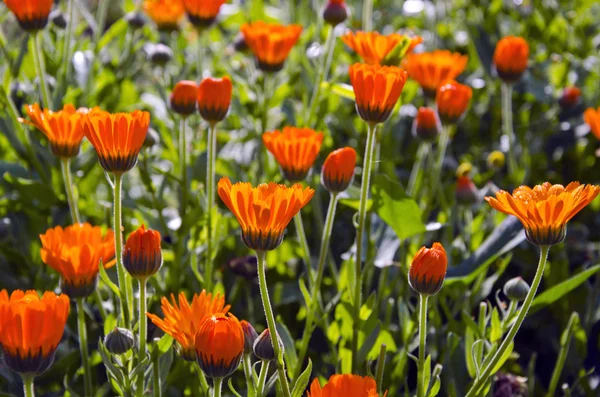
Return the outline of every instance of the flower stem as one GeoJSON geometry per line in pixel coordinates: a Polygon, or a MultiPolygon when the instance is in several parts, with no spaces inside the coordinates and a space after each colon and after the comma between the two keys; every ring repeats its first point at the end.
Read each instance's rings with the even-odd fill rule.
{"type": "Polygon", "coordinates": [[[296,229],[298,236],[303,253],[309,281],[309,285],[313,285],[313,268],[312,270],[310,251],[306,236],[305,230],[301,214],[299,211],[294,217],[294,221],[296,229]]]}
{"type": "Polygon", "coordinates": [[[202,390],[201,396],[208,396],[209,386],[204,373],[200,367],[197,361],[195,361],[195,365],[197,369],[199,376],[201,387],[201,392],[202,390]]]}
{"type": "Polygon", "coordinates": [[[420,305],[419,316],[419,346],[418,361],[419,359],[418,368],[418,380],[417,397],[425,397],[425,391],[427,387],[425,384],[425,357],[426,347],[427,325],[427,306],[428,296],[426,295],[420,294],[419,301],[420,305]]]}
{"type": "Polygon", "coordinates": [[[180,120],[179,143],[179,153],[181,181],[181,191],[180,214],[181,218],[185,215],[185,211],[187,203],[187,190],[188,186],[187,179],[187,171],[186,150],[187,152],[186,143],[186,118],[182,116],[180,120]]]}
{"type": "Polygon", "coordinates": [[[207,246],[206,253],[205,276],[205,288],[208,292],[212,292],[213,284],[213,235],[212,237],[213,228],[212,213],[214,205],[215,170],[216,150],[216,123],[211,123],[208,132],[207,181],[206,183],[207,195],[207,246]]]}
{"type": "Polygon", "coordinates": [[[512,85],[503,82],[501,85],[502,109],[502,119],[503,133],[507,136],[509,145],[507,163],[509,175],[514,176],[514,174],[517,170],[517,161],[515,153],[515,136],[513,128],[512,111],[512,85]]]}
{"type": "Polygon", "coordinates": [[[259,397],[263,397],[265,393],[264,392],[264,388],[269,367],[269,361],[265,360],[261,361],[261,366],[256,392],[256,396],[259,397]]]}
{"type": "Polygon", "coordinates": [[[371,170],[376,134],[376,124],[369,124],[362,174],[361,190],[360,199],[356,240],[355,271],[353,305],[354,310],[353,327],[352,350],[352,373],[356,373],[358,364],[357,360],[358,348],[358,341],[360,326],[360,316],[362,285],[362,246],[367,208],[367,204],[369,196],[371,170]]]}
{"type": "Polygon", "coordinates": [[[530,289],[517,315],[516,319],[502,343],[486,367],[481,370],[479,376],[474,383],[465,397],[475,397],[491,374],[497,363],[502,357],[512,342],[527,314],[543,276],[544,271],[550,246],[541,246],[539,263],[530,289]]]}
{"type": "Polygon", "coordinates": [[[555,391],[558,385],[568,353],[570,344],[573,336],[575,323],[579,323],[579,316],[577,312],[573,312],[570,318],[566,328],[562,335],[560,340],[561,346],[559,353],[552,375],[548,390],[546,394],[547,397],[551,397],[555,395],[555,391]]]}
{"type": "Polygon", "coordinates": [[[418,148],[415,161],[411,172],[409,182],[406,191],[407,194],[412,197],[419,175],[423,165],[423,159],[428,151],[428,143],[424,142],[421,142],[418,148]]]}
{"type": "Polygon", "coordinates": [[[258,171],[256,176],[258,184],[263,173],[267,171],[267,164],[268,158],[266,155],[264,145],[262,141],[262,135],[267,131],[268,125],[268,108],[269,102],[267,82],[269,76],[264,72],[262,77],[261,94],[260,127],[260,129],[257,133],[257,150],[258,154],[257,158],[258,164],[258,171]]]}
{"type": "Polygon", "coordinates": [[[33,34],[33,45],[34,43],[33,55],[35,67],[39,80],[40,90],[42,94],[43,106],[44,108],[51,109],[52,105],[48,88],[46,83],[45,76],[45,65],[43,57],[43,53],[41,45],[41,39],[42,31],[38,31],[33,34]]]}
{"type": "Polygon", "coordinates": [[[259,284],[262,302],[267,322],[276,359],[276,363],[279,381],[283,392],[283,397],[291,397],[290,390],[286,374],[283,352],[279,344],[277,330],[274,316],[269,297],[266,278],[266,251],[258,251],[256,252],[258,264],[259,284]]]}
{"type": "Polygon", "coordinates": [[[307,127],[312,128],[313,121],[319,100],[322,83],[326,78],[334,51],[335,45],[335,38],[334,27],[329,27],[325,44],[325,52],[320,64],[316,80],[308,107],[308,112],[305,118],[305,123],[307,127]]]}
{"type": "Polygon", "coordinates": [[[443,166],[443,163],[449,142],[450,138],[450,125],[443,125],[442,130],[439,141],[438,148],[438,156],[436,160],[434,172],[434,176],[432,179],[432,183],[435,184],[437,183],[443,166]]]}
{"type": "Polygon", "coordinates": [[[221,393],[223,377],[217,377],[212,379],[214,384],[213,387],[213,397],[221,397],[221,393]]]}
{"type": "Polygon", "coordinates": [[[328,253],[330,239],[333,226],[337,203],[337,194],[331,194],[331,195],[323,232],[317,269],[317,276],[312,287],[311,298],[311,307],[307,311],[307,317],[301,342],[298,356],[297,365],[294,372],[294,380],[300,376],[302,370],[302,366],[307,353],[308,347],[312,333],[312,327],[318,307],[320,288],[324,275],[325,265],[328,253]]]}
{"type": "MultiPolygon", "coordinates": [[[[138,363],[141,363],[145,359],[146,353],[147,325],[146,314],[146,279],[139,279],[139,315],[138,319],[139,323],[139,342],[138,363]]],[[[144,397],[144,375],[145,371],[141,371],[138,375],[136,390],[136,395],[139,397],[144,397]]]]}
{"type": "Polygon", "coordinates": [[[86,396],[92,396],[92,384],[88,350],[87,333],[85,320],[84,303],[84,298],[78,298],[76,302],[77,311],[79,342],[80,351],[81,353],[82,365],[84,372],[84,388],[86,396]]]}
{"type": "Polygon", "coordinates": [[[362,15],[362,27],[363,31],[369,32],[372,31],[372,24],[373,4],[373,0],[364,0],[363,4],[362,15]]]}
{"type": "Polygon", "coordinates": [[[161,397],[162,395],[162,389],[160,375],[160,370],[159,359],[158,355],[154,354],[153,355],[152,361],[153,371],[153,397],[161,397]]]}
{"type": "Polygon", "coordinates": [[[35,397],[34,384],[34,377],[30,375],[21,374],[21,378],[22,376],[24,395],[26,397],[35,397]]]}
{"type": "Polygon", "coordinates": [[[122,236],[122,214],[121,207],[122,179],[122,175],[118,174],[115,174],[114,185],[114,224],[115,246],[115,252],[117,264],[118,283],[121,295],[121,308],[122,320],[125,327],[129,329],[131,326],[131,319],[128,288],[127,287],[128,282],[127,277],[122,260],[122,251],[123,247],[122,236]]]}
{"type": "Polygon", "coordinates": [[[69,69],[71,63],[72,53],[72,48],[71,43],[73,35],[74,21],[74,4],[75,0],[67,0],[67,11],[68,17],[67,24],[68,24],[66,32],[64,36],[62,52],[62,72],[59,78],[59,83],[57,87],[60,87],[61,92],[64,92],[66,82],[68,77],[69,69]]]}
{"type": "Polygon", "coordinates": [[[70,169],[70,158],[61,158],[61,166],[65,187],[67,198],[68,203],[73,223],[80,224],[80,219],[74,192],[73,189],[74,186],[72,181],[72,177],[70,169]]]}
{"type": "Polygon", "coordinates": [[[243,359],[242,363],[246,381],[247,391],[248,397],[256,397],[256,386],[254,382],[254,378],[253,373],[251,359],[251,353],[249,354],[244,353],[243,359]]]}

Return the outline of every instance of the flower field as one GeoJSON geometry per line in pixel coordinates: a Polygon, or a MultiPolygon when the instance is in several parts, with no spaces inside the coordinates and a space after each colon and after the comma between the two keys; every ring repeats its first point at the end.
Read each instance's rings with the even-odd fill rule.
{"type": "Polygon", "coordinates": [[[591,397],[600,395],[600,124],[600,4],[595,0],[362,0],[2,0],[0,12],[0,396],[421,397],[591,397]]]}

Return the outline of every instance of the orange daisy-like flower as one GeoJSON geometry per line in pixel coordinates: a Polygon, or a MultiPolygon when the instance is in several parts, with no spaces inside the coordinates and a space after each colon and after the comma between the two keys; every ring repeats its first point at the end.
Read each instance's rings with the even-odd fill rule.
{"type": "Polygon", "coordinates": [[[100,163],[105,170],[117,174],[123,174],[135,166],[139,152],[145,140],[150,120],[150,113],[143,111],[135,111],[131,113],[117,113],[113,114],[100,110],[95,110],[88,113],[84,119],[85,123],[85,135],[94,147],[98,156],[100,163]]]}
{"type": "Polygon", "coordinates": [[[495,50],[493,58],[493,62],[499,77],[504,81],[508,83],[516,82],[521,76],[527,68],[529,53],[529,47],[527,42],[523,37],[507,36],[498,41],[495,50]]]}
{"type": "Polygon", "coordinates": [[[262,137],[265,146],[269,152],[271,152],[279,164],[285,177],[292,182],[298,182],[305,179],[313,165],[319,153],[322,142],[324,137],[322,132],[317,132],[308,128],[288,127],[284,127],[282,131],[278,130],[264,133],[262,137]]]}
{"type": "Polygon", "coordinates": [[[83,121],[82,123],[83,113],[76,110],[74,106],[69,104],[64,106],[62,110],[55,112],[45,109],[42,110],[36,102],[35,104],[26,106],[26,111],[31,121],[19,119],[22,122],[33,126],[39,130],[48,138],[51,151],[56,156],[62,158],[69,158],[74,157],[79,153],[80,147],[84,134],[83,121]]]}
{"type": "Polygon", "coordinates": [[[222,78],[206,78],[201,81],[197,91],[197,99],[199,112],[203,119],[213,124],[223,120],[226,116],[230,106],[233,88],[230,77],[226,76],[222,78]]]}
{"type": "Polygon", "coordinates": [[[197,28],[205,28],[211,25],[216,19],[221,7],[228,0],[183,0],[184,7],[190,22],[197,28]]]}
{"type": "Polygon", "coordinates": [[[431,248],[421,247],[413,259],[409,271],[409,283],[413,290],[423,295],[435,295],[441,288],[445,278],[447,267],[447,258],[445,250],[441,244],[436,242],[431,248]]]}
{"type": "Polygon", "coordinates": [[[326,189],[332,193],[339,193],[345,191],[352,182],[355,168],[357,155],[355,149],[349,147],[345,147],[331,152],[327,157],[323,165],[321,173],[321,182],[326,189]]]}
{"type": "Polygon", "coordinates": [[[40,253],[42,261],[61,274],[61,289],[72,298],[89,296],[95,289],[101,260],[105,268],[111,267],[115,262],[110,260],[115,256],[114,236],[113,231],[109,229],[105,234],[99,226],[94,227],[88,223],[76,224],[63,228],[59,226],[47,230],[45,234],[40,235],[42,246],[40,253]]]}
{"type": "Polygon", "coordinates": [[[312,198],[314,194],[314,190],[308,187],[304,188],[299,184],[295,184],[291,187],[274,183],[262,184],[253,188],[250,183],[239,182],[232,185],[229,179],[225,177],[218,182],[218,195],[239,221],[242,231],[242,240],[248,247],[257,251],[264,251],[276,249],[282,242],[285,229],[291,220],[312,198]]]}
{"type": "Polygon", "coordinates": [[[46,26],[53,4],[53,0],[3,0],[8,9],[14,14],[22,28],[27,31],[32,33],[41,30],[46,26]]]}
{"type": "Polygon", "coordinates": [[[178,82],[174,87],[170,96],[170,105],[172,110],[183,116],[188,116],[196,112],[196,99],[198,86],[194,81],[184,80],[178,82]]]}
{"type": "Polygon", "coordinates": [[[463,72],[467,65],[468,61],[468,57],[459,53],[455,53],[445,50],[435,50],[437,51],[414,54],[409,54],[406,59],[405,66],[409,76],[419,83],[427,97],[434,98],[438,87],[445,81],[454,79],[463,72]]]}
{"type": "MultiPolygon", "coordinates": [[[[424,40],[418,36],[409,38],[402,34],[395,33],[388,35],[382,35],[377,32],[364,32],[360,31],[355,33],[348,31],[345,35],[341,37],[342,41],[353,50],[368,64],[382,64],[390,54],[392,54],[396,47],[407,38],[411,42],[406,52],[406,54],[411,52],[419,44],[424,40]]],[[[399,60],[394,63],[399,64],[399,60]]]]}
{"type": "Polygon", "coordinates": [[[450,80],[439,86],[437,90],[436,99],[437,110],[441,120],[445,123],[456,123],[462,116],[465,112],[472,96],[472,91],[471,87],[464,85],[452,80],[450,80]]]}
{"type": "MultiPolygon", "coordinates": [[[[368,376],[363,377],[358,375],[348,374],[340,375],[336,374],[331,376],[325,386],[321,387],[319,380],[315,378],[311,384],[310,389],[307,393],[307,397],[337,397],[341,396],[348,397],[379,397],[375,380],[368,376]]],[[[386,396],[388,392],[385,392],[382,397],[386,396]]]]}
{"type": "Polygon", "coordinates": [[[281,70],[292,48],[298,41],[302,31],[302,26],[295,24],[285,26],[277,23],[268,23],[261,21],[241,25],[241,31],[247,44],[257,59],[258,68],[266,72],[275,72],[281,70]]]}
{"type": "Polygon", "coordinates": [[[503,213],[516,216],[524,226],[528,240],[537,246],[549,246],[557,244],[563,241],[566,235],[567,222],[592,201],[600,192],[600,187],[593,185],[582,185],[578,182],[572,182],[565,187],[559,184],[553,185],[547,182],[541,185],[537,185],[533,188],[526,186],[521,186],[515,189],[512,194],[502,190],[497,193],[495,198],[491,197],[485,198],[493,208],[503,213]]]}
{"type": "Polygon", "coordinates": [[[399,99],[408,75],[402,68],[391,66],[369,65],[356,63],[349,67],[349,72],[350,80],[354,90],[357,111],[362,119],[368,123],[373,124],[381,123],[387,120],[399,99]]]}
{"type": "Polygon", "coordinates": [[[57,295],[52,292],[45,292],[41,299],[35,290],[25,291],[17,290],[10,295],[4,289],[0,293],[0,345],[2,349],[5,364],[13,371],[21,374],[38,375],[42,373],[52,365],[57,347],[60,342],[68,316],[70,303],[68,298],[65,294],[57,295]]]}
{"type": "Polygon", "coordinates": [[[145,12],[148,16],[157,26],[159,30],[168,31],[173,31],[178,29],[179,23],[185,12],[182,0],[145,0],[143,7],[145,12]]]}
{"type": "Polygon", "coordinates": [[[584,121],[589,125],[592,132],[600,141],[600,107],[596,108],[598,109],[590,108],[586,109],[584,113],[584,121]]]}
{"type": "Polygon", "coordinates": [[[441,127],[441,123],[437,113],[434,109],[426,107],[419,108],[416,116],[413,122],[412,129],[413,136],[417,137],[425,141],[431,141],[438,137],[441,127]]]}
{"type": "Polygon", "coordinates": [[[138,279],[145,279],[155,274],[160,268],[162,264],[161,237],[160,233],[156,230],[146,229],[143,224],[127,238],[123,253],[123,265],[130,275],[138,279]]]}
{"type": "Polygon", "coordinates": [[[196,361],[195,338],[197,333],[201,325],[205,319],[217,313],[226,314],[229,310],[230,306],[225,304],[225,297],[219,294],[214,295],[203,290],[200,294],[194,294],[190,305],[183,292],[178,295],[178,302],[172,294],[170,303],[166,297],[161,297],[161,307],[164,314],[164,319],[159,318],[156,314],[147,313],[147,317],[158,327],[173,337],[178,342],[180,355],[186,360],[191,361],[196,361]]]}
{"type": "Polygon", "coordinates": [[[195,346],[198,364],[206,375],[213,378],[223,378],[232,374],[239,367],[244,350],[245,337],[242,327],[238,319],[230,313],[226,314],[216,314],[206,318],[200,326],[195,338],[195,346]]]}
{"type": "Polygon", "coordinates": [[[324,21],[334,26],[338,25],[346,20],[348,16],[348,11],[344,0],[329,0],[325,6],[323,10],[323,17],[324,21]]]}

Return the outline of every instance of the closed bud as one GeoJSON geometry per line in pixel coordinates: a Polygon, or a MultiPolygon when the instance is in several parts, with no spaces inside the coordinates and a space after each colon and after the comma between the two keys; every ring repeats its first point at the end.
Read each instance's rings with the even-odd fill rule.
{"type": "Polygon", "coordinates": [[[441,244],[436,242],[431,248],[423,247],[419,250],[413,259],[409,271],[409,283],[412,289],[422,295],[435,295],[441,288],[445,278],[447,267],[447,258],[445,250],[441,244]]]}
{"type": "Polygon", "coordinates": [[[258,337],[258,334],[252,325],[252,324],[245,320],[240,321],[244,334],[244,354],[253,354],[253,346],[255,341],[258,337]]]}
{"type": "Polygon", "coordinates": [[[222,121],[226,117],[231,101],[233,88],[232,83],[229,77],[226,76],[222,78],[204,78],[198,86],[197,95],[198,110],[202,118],[212,124],[222,121]]]}
{"type": "Polygon", "coordinates": [[[152,128],[149,128],[143,144],[143,147],[148,148],[150,148],[157,144],[160,140],[160,137],[157,131],[152,128]]]}
{"type": "Polygon", "coordinates": [[[516,277],[506,282],[503,288],[504,293],[510,300],[519,302],[524,300],[529,292],[530,286],[520,277],[516,277]]]}
{"type": "Polygon", "coordinates": [[[529,53],[529,47],[527,42],[523,37],[507,36],[498,41],[495,50],[493,58],[493,62],[498,75],[505,83],[513,83],[519,80],[527,68],[529,53]]]}
{"type": "Polygon", "coordinates": [[[506,161],[504,153],[496,150],[490,153],[487,158],[487,164],[488,168],[498,170],[503,168],[505,164],[506,161]]]}
{"type": "Polygon", "coordinates": [[[233,45],[234,48],[237,52],[246,53],[249,51],[249,47],[242,33],[240,33],[235,37],[233,45]]]}
{"type": "Polygon", "coordinates": [[[178,82],[174,87],[170,96],[170,106],[173,111],[183,116],[188,116],[196,112],[196,99],[198,88],[197,84],[194,81],[184,80],[178,82]]]}
{"type": "Polygon", "coordinates": [[[248,255],[246,256],[233,258],[226,263],[226,268],[230,270],[234,275],[242,277],[250,281],[256,280],[258,276],[258,263],[256,255],[248,255]]]}
{"type": "Polygon", "coordinates": [[[143,225],[130,235],[125,245],[123,255],[123,265],[132,277],[139,279],[145,279],[155,274],[160,268],[162,264],[161,237],[159,232],[150,229],[146,230],[144,225],[143,225]]]}
{"type": "Polygon", "coordinates": [[[350,147],[346,147],[334,151],[328,155],[323,165],[321,173],[321,182],[326,189],[331,193],[339,193],[344,191],[351,185],[354,175],[357,155],[355,150],[350,147]]]}
{"type": "Polygon", "coordinates": [[[413,122],[412,129],[413,136],[425,141],[434,141],[438,136],[441,129],[441,123],[438,114],[434,109],[426,107],[420,107],[413,122]]]}
{"type": "Polygon", "coordinates": [[[472,96],[472,91],[471,87],[464,85],[452,80],[451,80],[444,83],[438,87],[436,95],[436,103],[439,116],[443,123],[453,124],[459,121],[466,111],[472,96]]]}
{"type": "Polygon", "coordinates": [[[104,344],[106,348],[110,353],[115,354],[123,354],[133,348],[135,341],[133,334],[130,330],[123,328],[119,328],[115,327],[112,331],[105,336],[104,340],[104,344]]]}
{"type": "Polygon", "coordinates": [[[55,26],[60,29],[65,29],[67,25],[67,21],[64,15],[61,11],[61,10],[57,8],[57,9],[53,10],[49,15],[49,19],[52,23],[55,26]]]}
{"type": "Polygon", "coordinates": [[[455,194],[455,197],[458,204],[469,205],[474,204],[478,202],[480,197],[478,189],[468,176],[462,176],[458,178],[455,194]]]}
{"type": "Polygon", "coordinates": [[[471,173],[473,169],[473,165],[471,163],[467,162],[462,162],[457,168],[456,173],[456,177],[459,178],[465,176],[469,176],[471,173]]]}
{"type": "Polygon", "coordinates": [[[563,91],[561,96],[558,101],[561,108],[565,110],[570,110],[576,106],[580,103],[581,91],[578,87],[566,87],[563,91]]]}
{"type": "MultiPolygon", "coordinates": [[[[270,332],[268,328],[261,333],[255,341],[253,346],[253,350],[256,357],[264,361],[271,361],[276,359],[275,352],[273,346],[270,332]]],[[[283,343],[277,334],[277,336],[281,351],[284,349],[283,343]]]]}
{"type": "Polygon", "coordinates": [[[133,29],[139,29],[143,27],[146,21],[144,16],[142,13],[133,11],[131,12],[130,12],[125,15],[125,19],[129,26],[133,29]]]}
{"type": "Polygon", "coordinates": [[[208,376],[214,378],[223,378],[232,374],[239,367],[244,350],[244,334],[242,326],[236,317],[228,313],[227,315],[221,314],[216,314],[206,318],[199,327],[195,337],[195,347],[198,363],[203,372],[208,376]]]}
{"type": "Polygon", "coordinates": [[[148,56],[150,61],[154,64],[161,67],[165,66],[167,62],[171,60],[173,56],[173,50],[164,44],[160,43],[158,44],[151,44],[148,48],[148,56]]]}
{"type": "Polygon", "coordinates": [[[347,7],[344,0],[329,0],[326,5],[323,11],[323,18],[329,25],[335,26],[343,22],[348,18],[348,12],[347,7]]]}

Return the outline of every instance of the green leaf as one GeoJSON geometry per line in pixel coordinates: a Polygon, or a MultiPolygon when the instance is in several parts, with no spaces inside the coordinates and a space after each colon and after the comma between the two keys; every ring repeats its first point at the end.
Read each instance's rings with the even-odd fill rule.
{"type": "Polygon", "coordinates": [[[115,314],[109,313],[104,321],[104,335],[108,335],[117,325],[117,321],[114,315],[115,314]]]}
{"type": "Polygon", "coordinates": [[[490,338],[490,342],[493,343],[499,341],[503,334],[502,326],[497,308],[493,308],[495,309],[492,312],[491,323],[490,338]]]}
{"type": "Polygon", "coordinates": [[[374,329],[370,333],[364,341],[358,353],[357,360],[358,365],[362,365],[362,364],[366,359],[367,355],[371,350],[375,344],[379,335],[380,329],[380,325],[381,324],[377,323],[374,329]]]}
{"type": "Polygon", "coordinates": [[[429,385],[431,378],[431,355],[428,355],[425,361],[423,371],[424,380],[423,378],[423,384],[426,390],[429,386],[429,385]]]}
{"type": "Polygon", "coordinates": [[[242,397],[235,389],[233,385],[232,380],[233,378],[230,377],[228,380],[228,386],[231,392],[237,397],[242,397]]]}
{"type": "Polygon", "coordinates": [[[534,300],[529,311],[529,315],[533,314],[558,300],[576,288],[600,270],[600,265],[596,265],[576,275],[561,283],[556,285],[537,296],[534,300]]]}
{"type": "Polygon", "coordinates": [[[308,308],[312,307],[311,299],[310,294],[306,286],[306,284],[303,278],[299,278],[299,285],[300,291],[301,291],[304,298],[306,307],[308,308]]]}
{"type": "Polygon", "coordinates": [[[309,357],[308,363],[306,368],[298,378],[294,384],[292,392],[292,397],[302,397],[303,394],[308,384],[312,370],[312,362],[309,357]]]}
{"type": "Polygon", "coordinates": [[[290,369],[294,369],[296,365],[302,365],[299,363],[297,363],[298,359],[295,347],[294,340],[291,335],[287,327],[279,320],[276,325],[277,331],[283,343],[284,347],[284,354],[287,364],[290,369]]]}
{"type": "MultiPolygon", "coordinates": [[[[346,199],[342,199],[338,200],[339,203],[349,207],[357,211],[359,210],[360,200],[358,199],[348,198],[344,198],[346,199]]],[[[373,199],[368,199],[367,202],[367,212],[371,211],[373,203],[373,199]]]]}
{"type": "Polygon", "coordinates": [[[506,350],[502,356],[498,361],[491,372],[493,374],[494,374],[499,371],[511,355],[513,351],[514,347],[514,342],[511,342],[509,346],[506,350]]]}
{"type": "Polygon", "coordinates": [[[161,355],[165,354],[171,347],[173,342],[173,338],[168,334],[166,332],[159,340],[156,344],[156,347],[161,355]]]}
{"type": "Polygon", "coordinates": [[[467,327],[465,334],[465,356],[467,368],[470,377],[473,378],[476,376],[477,371],[475,363],[472,352],[473,350],[473,346],[475,342],[475,337],[474,332],[471,327],[467,327]]]}

